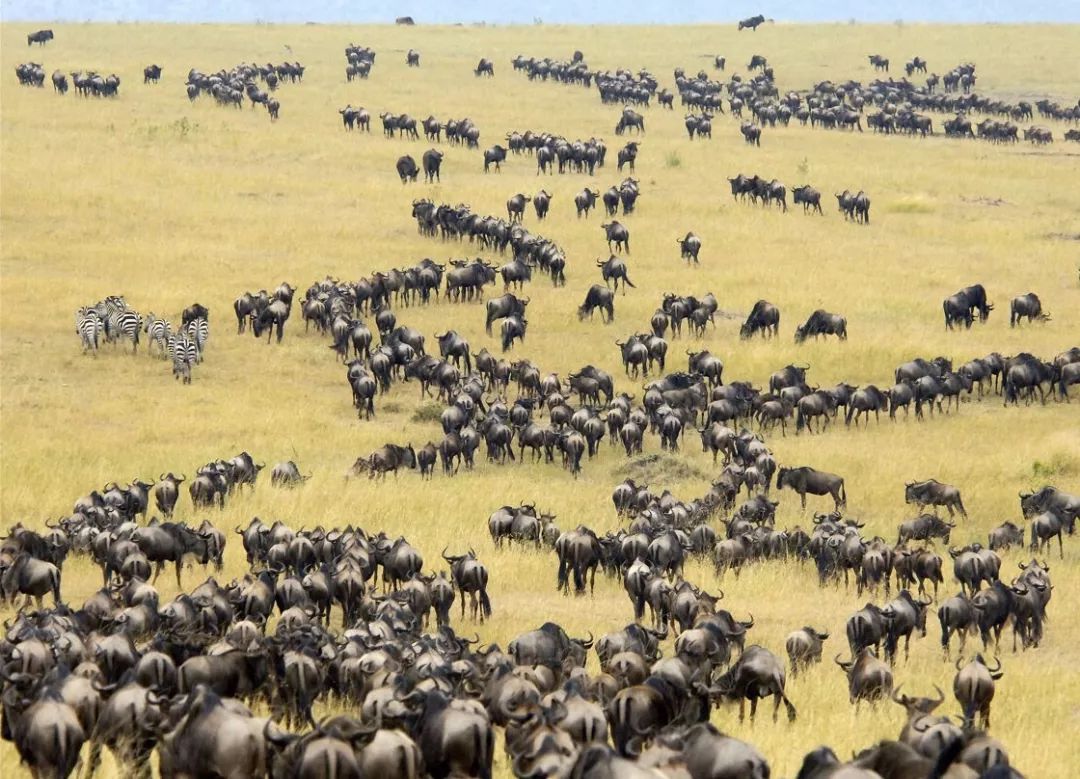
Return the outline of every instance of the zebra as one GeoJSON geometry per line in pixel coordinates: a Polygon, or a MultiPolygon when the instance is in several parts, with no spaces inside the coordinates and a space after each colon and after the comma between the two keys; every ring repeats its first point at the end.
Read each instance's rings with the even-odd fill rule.
{"type": "Polygon", "coordinates": [[[84,351],[92,349],[96,356],[98,348],[99,339],[103,331],[103,322],[93,308],[83,307],[76,312],[75,333],[81,337],[84,351]]]}
{"type": "Polygon", "coordinates": [[[189,322],[186,328],[186,333],[193,342],[196,349],[196,361],[201,363],[203,354],[209,335],[209,328],[207,320],[201,317],[197,317],[189,322]]]}
{"type": "Polygon", "coordinates": [[[137,312],[131,310],[113,311],[107,319],[109,330],[114,339],[125,338],[131,340],[133,347],[133,353],[137,352],[139,341],[139,335],[142,328],[142,319],[137,312]]]}
{"type": "Polygon", "coordinates": [[[197,359],[198,353],[194,342],[188,337],[187,333],[182,332],[171,336],[168,341],[167,348],[172,361],[174,379],[183,379],[184,384],[191,384],[191,368],[197,359]]]}
{"type": "Polygon", "coordinates": [[[102,323],[106,340],[111,341],[115,340],[116,334],[113,329],[111,320],[117,312],[127,311],[128,307],[126,302],[122,296],[107,296],[105,299],[97,303],[92,307],[102,323]]]}
{"type": "Polygon", "coordinates": [[[147,334],[149,339],[148,354],[152,354],[152,349],[155,342],[160,348],[162,357],[166,356],[166,347],[168,340],[172,334],[172,328],[171,324],[168,320],[156,317],[153,312],[150,312],[145,319],[144,330],[147,334]]]}

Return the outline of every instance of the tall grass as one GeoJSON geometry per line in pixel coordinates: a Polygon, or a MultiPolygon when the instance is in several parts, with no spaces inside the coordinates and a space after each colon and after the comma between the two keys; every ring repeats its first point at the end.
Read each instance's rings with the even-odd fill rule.
{"type": "MultiPolygon", "coordinates": [[[[0,128],[0,511],[3,523],[38,526],[105,481],[192,471],[201,463],[245,449],[269,464],[290,458],[315,475],[302,489],[281,493],[264,482],[217,512],[195,514],[185,496],[177,517],[232,528],[258,516],[301,526],[354,524],[409,536],[436,568],[440,549],[473,547],[490,568],[495,615],[485,626],[460,626],[500,644],[550,618],[574,635],[620,628],[632,614],[618,582],[603,581],[584,600],[555,595],[555,563],[549,554],[491,547],[485,519],[499,505],[526,500],[557,514],[560,527],[618,528],[608,495],[627,463],[606,444],[577,480],[553,464],[516,464],[422,482],[411,472],[383,483],[344,478],[351,461],[385,442],[440,440],[441,430],[413,383],[395,386],[370,423],[357,420],[343,370],[320,335],[305,332],[296,306],[281,346],[237,335],[230,305],[238,293],[288,281],[301,288],[328,275],[348,279],[421,260],[477,255],[476,247],[421,238],[408,212],[420,195],[501,215],[508,195],[546,188],[555,194],[548,222],[525,224],[565,246],[569,259],[567,288],[532,283],[528,339],[514,352],[563,375],[589,362],[618,374],[616,339],[644,329],[663,292],[714,293],[726,313],[703,339],[673,340],[671,368],[682,368],[684,349],[706,347],[726,360],[725,377],[764,383],[770,372],[792,361],[809,362],[811,383],[890,383],[893,366],[915,356],[948,355],[958,362],[993,351],[1050,355],[1077,343],[1076,243],[1052,237],[1077,232],[1076,150],[882,137],[789,127],[766,130],[761,149],[746,149],[731,118],[717,117],[712,141],[687,141],[680,113],[650,108],[636,175],[643,189],[637,212],[629,217],[633,290],[617,299],[615,324],[581,323],[573,314],[605,250],[598,218],[576,219],[571,198],[585,185],[606,187],[622,179],[611,163],[593,178],[571,175],[539,180],[530,157],[512,157],[501,174],[483,175],[479,154],[447,146],[443,184],[402,187],[392,169],[397,157],[432,145],[343,132],[336,109],[348,103],[424,117],[472,117],[487,147],[515,128],[606,138],[614,160],[617,107],[603,106],[593,90],[527,81],[508,66],[514,53],[561,56],[581,47],[593,68],[647,67],[670,86],[672,68],[710,68],[712,51],[743,64],[755,51],[768,55],[784,91],[827,79],[872,78],[865,53],[926,57],[938,73],[965,59],[979,64],[979,90],[1008,97],[1075,99],[1076,27],[772,26],[739,37],[732,28],[390,28],[52,25],[58,37],[44,49],[25,50],[23,26],[0,26],[2,71],[0,128]],[[174,318],[195,299],[211,308],[211,345],[189,388],[177,385],[163,361],[106,346],[96,358],[82,354],[73,330],[74,309],[109,294],[124,294],[134,307],[174,318]],[[306,63],[305,83],[280,88],[281,120],[272,126],[264,111],[187,103],[182,86],[186,71],[284,59],[306,63]],[[741,172],[818,186],[827,201],[825,217],[778,213],[732,202],[724,178],[741,172]],[[17,87],[10,71],[28,57],[64,71],[91,67],[123,77],[120,99],[101,102],[17,87]],[[983,282],[997,307],[988,324],[952,334],[942,329],[940,300],[958,287],[983,282]],[[848,317],[850,340],[794,345],[792,327],[819,306],[848,317]],[[738,321],[762,297],[783,310],[780,340],[739,342],[738,321]],[[1033,289],[1055,318],[1044,326],[1007,327],[1008,298],[1033,289]],[[830,193],[862,188],[874,199],[869,228],[844,224],[830,193]],[[380,52],[370,81],[345,83],[342,49],[351,40],[380,52]],[[703,238],[702,265],[686,268],[672,239],[690,229],[703,238]],[[495,60],[496,79],[475,80],[470,70],[481,55],[495,60]],[[152,61],[165,67],[161,85],[142,86],[141,68],[152,61]],[[424,67],[406,69],[404,51],[420,49],[424,67]]],[[[1080,406],[1053,403],[1005,410],[993,396],[946,417],[767,439],[781,463],[813,465],[845,475],[852,513],[888,540],[911,511],[902,504],[903,481],[932,476],[960,486],[971,516],[953,538],[964,544],[1018,513],[1017,491],[1047,482],[1080,491],[1080,406]]],[[[1080,628],[1068,609],[1080,583],[1075,546],[1067,546],[1064,562],[1050,556],[1055,589],[1045,644],[1017,655],[1003,643],[1004,676],[994,703],[994,731],[1029,777],[1069,777],[1079,755],[1066,735],[1080,726],[1080,628]]],[[[852,712],[839,669],[828,663],[788,683],[800,717],[794,725],[740,724],[729,707],[713,714],[719,728],[759,745],[780,775],[792,775],[806,750],[827,742],[840,753],[898,733],[903,713],[891,704],[852,712]]],[[[763,564],[719,583],[709,566],[694,562],[686,577],[710,589],[723,587],[727,609],[756,617],[751,639],[780,653],[786,633],[806,623],[831,631],[827,655],[843,652],[843,620],[864,602],[851,589],[818,589],[814,572],[795,565],[763,564]]],[[[443,304],[397,310],[398,319],[429,335],[454,327],[477,349],[499,347],[483,332],[483,306],[443,304]]],[[[895,672],[907,691],[951,690],[952,666],[942,661],[934,624],[895,672]]],[[[689,498],[705,491],[716,468],[687,435],[680,467],[650,466],[651,487],[689,498]]],[[[74,559],[64,569],[64,596],[78,604],[100,585],[98,569],[74,559]]],[[[808,524],[811,516],[782,492],[778,525],[808,524]]],[[[244,572],[243,551],[230,535],[225,580],[244,572]]],[[[1011,552],[1001,570],[1010,577],[1026,554],[1011,552]]],[[[641,396],[639,383],[621,379],[620,388],[641,396]]],[[[175,594],[175,582],[161,578],[163,597],[175,594]]],[[[16,760],[6,745],[0,752],[5,769],[16,760]]],[[[205,574],[185,571],[186,588],[205,574]]]]}

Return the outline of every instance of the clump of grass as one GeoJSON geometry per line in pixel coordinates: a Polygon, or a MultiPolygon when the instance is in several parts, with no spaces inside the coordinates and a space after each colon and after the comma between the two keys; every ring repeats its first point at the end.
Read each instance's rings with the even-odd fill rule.
{"type": "Polygon", "coordinates": [[[615,469],[615,474],[623,478],[630,478],[648,483],[669,484],[690,479],[708,479],[707,473],[684,459],[664,453],[653,453],[634,458],[615,469]]]}
{"type": "Polygon", "coordinates": [[[676,169],[682,166],[682,161],[678,152],[673,151],[666,154],[664,163],[666,168],[671,169],[676,169]]]}
{"type": "Polygon", "coordinates": [[[1052,454],[1048,460],[1036,460],[1032,465],[1032,474],[1037,479],[1059,479],[1063,477],[1074,476],[1080,471],[1080,466],[1076,457],[1071,456],[1059,451],[1052,454]]]}
{"type": "Polygon", "coordinates": [[[411,421],[417,423],[422,423],[439,422],[444,407],[434,401],[429,401],[418,406],[411,415],[411,421]]]}
{"type": "Polygon", "coordinates": [[[924,198],[919,196],[910,196],[895,201],[885,206],[885,211],[889,213],[906,214],[928,214],[936,212],[936,207],[924,198]]]}

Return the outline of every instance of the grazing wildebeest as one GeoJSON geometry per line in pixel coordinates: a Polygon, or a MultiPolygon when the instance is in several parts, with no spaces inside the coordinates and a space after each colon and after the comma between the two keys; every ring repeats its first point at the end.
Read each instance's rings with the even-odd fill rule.
{"type": "Polygon", "coordinates": [[[422,163],[425,175],[425,181],[432,183],[437,180],[441,182],[440,170],[444,155],[443,152],[434,149],[430,149],[422,155],[422,163]]]}
{"type": "Polygon", "coordinates": [[[966,519],[967,515],[958,489],[954,486],[942,483],[934,479],[920,482],[909,482],[905,484],[905,502],[909,504],[916,504],[920,511],[927,506],[933,506],[936,513],[937,506],[944,506],[948,509],[950,517],[957,511],[966,519]]]}
{"type": "Polygon", "coordinates": [[[1050,320],[1049,314],[1043,312],[1040,299],[1036,294],[1030,292],[1012,299],[1010,306],[1010,326],[1014,328],[1021,318],[1026,317],[1030,323],[1037,319],[1044,322],[1050,320]]]}
{"type": "Polygon", "coordinates": [[[274,466],[271,473],[271,484],[275,486],[287,487],[298,486],[302,484],[310,478],[311,474],[305,475],[301,474],[296,463],[290,460],[285,462],[279,463],[274,466]]]}
{"type": "Polygon", "coordinates": [[[605,232],[609,250],[612,251],[612,244],[614,244],[614,251],[620,252],[624,250],[629,254],[629,232],[627,228],[617,221],[607,223],[603,223],[601,227],[605,232]]]}
{"type": "Polygon", "coordinates": [[[701,246],[701,240],[692,232],[688,232],[685,237],[676,239],[677,242],[680,246],[681,258],[687,260],[688,264],[692,260],[695,264],[699,264],[698,257],[701,246]]]}
{"type": "Polygon", "coordinates": [[[826,472],[821,472],[805,466],[796,468],[782,467],[777,471],[777,490],[787,486],[799,494],[802,508],[806,509],[806,495],[832,495],[837,512],[846,504],[846,492],[843,478],[837,475],[826,472]]]}
{"type": "Polygon", "coordinates": [[[806,185],[792,188],[793,204],[803,204],[805,214],[811,209],[815,210],[819,214],[823,214],[820,202],[821,196],[820,192],[811,186],[806,185]]]}
{"type": "Polygon", "coordinates": [[[416,182],[419,170],[414,159],[411,155],[404,155],[397,160],[395,167],[402,183],[405,184],[409,181],[416,182]]]}
{"type": "Polygon", "coordinates": [[[373,479],[378,476],[385,478],[386,472],[393,472],[396,479],[399,468],[406,468],[415,469],[417,465],[415,451],[411,444],[404,446],[392,444],[387,444],[365,458],[358,458],[352,467],[351,472],[353,476],[365,472],[373,479]]]}
{"type": "Polygon", "coordinates": [[[1005,550],[1009,549],[1014,545],[1021,547],[1024,545],[1024,528],[1020,527],[1009,521],[1007,521],[990,531],[988,537],[988,546],[992,551],[1005,550]]]}
{"type": "Polygon", "coordinates": [[[777,720],[781,702],[785,706],[789,722],[796,720],[796,709],[784,692],[786,677],[782,664],[772,652],[760,646],[753,645],[746,648],[735,663],[719,678],[713,692],[739,701],[739,720],[743,722],[745,711],[745,700],[750,699],[750,717],[751,723],[755,717],[758,700],[770,696],[774,697],[773,722],[777,720]]]}
{"type": "Polygon", "coordinates": [[[944,521],[933,515],[921,515],[917,518],[902,522],[899,526],[898,545],[910,540],[929,540],[936,537],[941,538],[943,543],[948,544],[951,530],[955,527],[954,523],[944,521]]]}
{"type": "Polygon", "coordinates": [[[829,335],[836,335],[842,340],[846,340],[847,336],[846,325],[846,319],[839,315],[827,312],[822,309],[818,309],[811,314],[805,324],[797,326],[794,337],[796,343],[803,343],[809,335],[816,339],[820,336],[829,335]]]}
{"type": "Polygon", "coordinates": [[[765,300],[758,300],[740,329],[740,338],[748,339],[758,332],[762,333],[763,337],[769,338],[778,334],[778,330],[780,318],[780,313],[777,307],[765,300]]]}
{"type": "Polygon", "coordinates": [[[474,75],[478,77],[483,76],[494,77],[494,69],[493,64],[488,58],[481,58],[474,70],[474,75]]]}

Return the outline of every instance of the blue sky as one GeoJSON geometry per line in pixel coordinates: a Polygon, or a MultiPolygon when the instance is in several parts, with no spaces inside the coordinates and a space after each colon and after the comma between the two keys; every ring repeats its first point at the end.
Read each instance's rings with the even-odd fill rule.
{"type": "Polygon", "coordinates": [[[543,0],[442,0],[438,2],[399,0],[333,0],[311,3],[297,0],[41,0],[0,0],[0,20],[40,19],[78,21],[158,21],[181,22],[220,21],[250,22],[257,19],[272,22],[388,22],[398,15],[410,14],[420,23],[484,22],[501,24],[532,23],[535,16],[547,23],[671,23],[726,22],[760,12],[770,18],[788,21],[826,21],[855,19],[865,22],[920,21],[947,22],[1080,22],[1080,0],[902,0],[896,3],[868,2],[857,0],[776,0],[767,3],[740,0],[724,3],[708,0],[590,0],[574,2],[543,0]]]}

